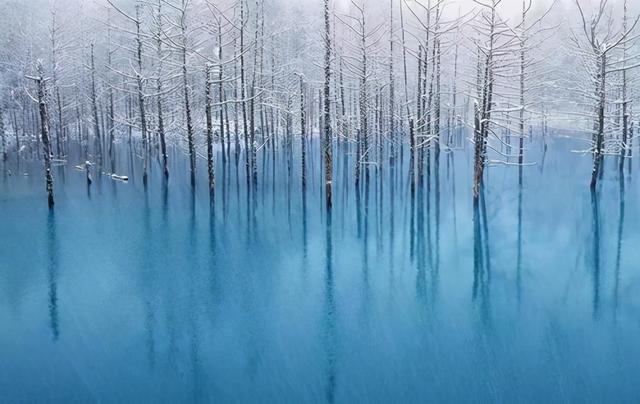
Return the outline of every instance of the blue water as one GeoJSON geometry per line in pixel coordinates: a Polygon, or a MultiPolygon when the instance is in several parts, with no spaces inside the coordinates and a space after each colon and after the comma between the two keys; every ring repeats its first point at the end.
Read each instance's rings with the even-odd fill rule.
{"type": "Polygon", "coordinates": [[[116,172],[132,177],[127,184],[96,174],[89,190],[83,173],[73,168],[79,157],[54,170],[56,200],[55,213],[48,213],[40,163],[24,161],[0,179],[0,402],[206,402],[640,402],[640,247],[639,162],[620,184],[615,158],[609,156],[602,185],[595,199],[588,190],[591,157],[570,152],[581,145],[559,137],[551,139],[543,161],[540,140],[527,144],[529,160],[539,164],[525,167],[521,195],[515,166],[489,167],[484,198],[486,226],[481,235],[484,266],[473,260],[478,237],[473,224],[471,147],[440,155],[439,179],[432,173],[412,225],[405,150],[404,165],[392,173],[388,165],[382,168],[382,182],[372,164],[368,190],[357,199],[352,177],[353,154],[337,153],[333,212],[329,221],[322,203],[317,144],[312,146],[307,201],[301,196],[298,153],[289,172],[285,150],[277,149],[274,166],[270,148],[259,152],[258,190],[247,194],[242,157],[237,173],[234,162],[224,171],[218,151],[216,201],[211,208],[202,161],[195,194],[189,187],[186,157],[174,149],[169,157],[171,176],[165,187],[157,159],[153,159],[147,192],[141,181],[142,162],[121,144],[116,172]]]}

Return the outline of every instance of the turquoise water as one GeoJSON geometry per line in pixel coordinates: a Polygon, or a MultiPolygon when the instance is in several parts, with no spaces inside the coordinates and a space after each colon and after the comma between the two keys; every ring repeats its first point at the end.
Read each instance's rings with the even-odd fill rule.
{"type": "Polygon", "coordinates": [[[175,401],[262,402],[640,402],[640,269],[639,162],[620,184],[615,157],[609,157],[601,189],[595,197],[589,192],[590,156],[570,152],[580,146],[566,139],[552,138],[543,161],[540,141],[527,144],[530,159],[540,164],[523,168],[524,185],[520,194],[516,167],[496,166],[488,169],[480,234],[474,228],[471,189],[471,148],[442,153],[439,170],[428,178],[430,191],[418,192],[412,221],[406,149],[402,168],[382,167],[382,181],[372,164],[368,189],[357,198],[352,178],[353,155],[338,153],[334,186],[335,205],[329,222],[321,202],[317,144],[312,147],[307,198],[301,197],[298,153],[289,171],[284,150],[260,152],[257,192],[247,193],[242,158],[237,171],[234,160],[226,170],[218,157],[216,203],[211,207],[202,165],[195,194],[189,187],[186,157],[174,150],[170,153],[171,177],[165,186],[157,160],[153,160],[147,192],[141,182],[141,162],[122,144],[116,160],[117,173],[131,176],[127,183],[96,174],[89,190],[83,173],[73,168],[79,158],[55,169],[56,212],[48,213],[40,164],[22,161],[22,168],[0,178],[0,391],[1,402],[175,401]]]}

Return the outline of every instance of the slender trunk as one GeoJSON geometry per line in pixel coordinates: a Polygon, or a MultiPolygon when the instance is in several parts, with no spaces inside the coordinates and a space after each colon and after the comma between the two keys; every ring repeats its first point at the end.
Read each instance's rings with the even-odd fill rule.
{"type": "Polygon", "coordinates": [[[221,143],[222,155],[222,163],[224,167],[226,161],[225,150],[225,121],[224,108],[224,104],[223,73],[223,69],[222,60],[223,54],[222,31],[221,23],[219,21],[218,26],[218,59],[219,63],[218,68],[218,89],[220,106],[219,113],[219,127],[221,143]]]}
{"type": "Polygon", "coordinates": [[[302,77],[300,77],[300,114],[301,136],[301,169],[302,189],[303,195],[306,191],[306,141],[307,143],[306,135],[306,131],[305,96],[305,90],[304,81],[302,77]]]}
{"type": "Polygon", "coordinates": [[[20,139],[18,123],[16,109],[15,111],[15,107],[12,112],[12,123],[14,134],[15,139],[16,159],[17,170],[19,173],[20,167],[20,139]]]}
{"type": "MultiPolygon", "coordinates": [[[[7,153],[6,136],[4,122],[4,112],[1,104],[0,107],[0,134],[2,145],[1,143],[2,149],[2,159],[4,164],[6,165],[7,157],[7,153]]],[[[5,168],[4,166],[5,170],[6,172],[6,166],[5,168]]]]}
{"type": "Polygon", "coordinates": [[[190,165],[190,178],[191,186],[195,188],[196,156],[192,118],[188,80],[187,59],[187,50],[186,15],[186,2],[183,0],[180,21],[182,41],[181,47],[182,67],[182,81],[184,93],[184,99],[186,122],[187,136],[190,165]]]}
{"type": "MultiPolygon", "coordinates": [[[[111,160],[111,171],[115,173],[115,158],[114,143],[115,129],[114,110],[115,106],[113,86],[110,79],[110,72],[112,65],[111,33],[110,27],[108,30],[107,62],[107,66],[109,71],[109,75],[107,80],[108,92],[107,132],[109,143],[109,156],[111,160]]],[[[108,24],[110,24],[110,12],[109,10],[108,19],[108,24]]]]}
{"type": "Polygon", "coordinates": [[[491,15],[489,23],[489,43],[487,48],[484,68],[483,81],[481,87],[482,94],[480,111],[476,105],[475,112],[474,124],[475,152],[474,175],[473,195],[474,202],[477,202],[481,192],[485,163],[492,104],[493,92],[493,67],[494,49],[496,26],[496,0],[494,0],[491,10],[491,15]]]}
{"type": "Polygon", "coordinates": [[[405,99],[406,117],[408,121],[410,114],[409,100],[408,91],[408,81],[407,66],[406,47],[405,32],[403,12],[403,8],[402,6],[405,0],[399,0],[400,4],[400,11],[401,31],[401,35],[403,55],[403,67],[404,85],[405,99]]]}
{"type": "MultiPolygon", "coordinates": [[[[234,79],[233,92],[234,102],[234,125],[235,139],[234,150],[236,170],[238,168],[240,152],[239,124],[238,103],[238,95],[237,62],[234,61],[234,79]]],[[[235,38],[234,41],[234,60],[238,59],[237,58],[237,48],[235,38]]]]}
{"type": "Polygon", "coordinates": [[[48,107],[46,97],[46,83],[43,74],[43,69],[42,64],[38,63],[37,71],[39,76],[35,78],[37,85],[38,100],[40,119],[40,131],[43,150],[45,169],[45,178],[49,209],[52,209],[54,205],[53,180],[51,165],[51,148],[49,134],[49,124],[48,107]]]}
{"type": "Polygon", "coordinates": [[[143,183],[146,188],[147,183],[148,167],[147,127],[143,89],[142,70],[142,48],[143,46],[141,34],[141,29],[140,6],[136,5],[136,19],[135,23],[136,27],[136,38],[137,50],[136,54],[138,69],[136,73],[137,89],[139,111],[140,117],[141,131],[143,146],[143,183]]]}
{"type": "Polygon", "coordinates": [[[331,43],[330,28],[329,5],[329,0],[324,0],[325,39],[324,90],[324,116],[323,120],[324,126],[324,153],[325,175],[325,185],[326,207],[329,212],[332,206],[332,177],[333,173],[332,160],[332,139],[330,113],[330,82],[331,68],[330,64],[331,58],[331,43]]]}
{"type": "MultiPolygon", "coordinates": [[[[360,90],[359,105],[360,103],[360,136],[362,143],[361,159],[367,159],[368,157],[368,102],[368,72],[367,57],[366,34],[364,9],[360,9],[360,29],[361,55],[360,90]]],[[[364,173],[366,182],[368,183],[369,175],[368,165],[365,160],[364,173]]],[[[358,161],[359,166],[362,162],[358,161]]]]}
{"type": "MultiPolygon", "coordinates": [[[[620,172],[623,172],[625,160],[627,156],[629,148],[627,144],[629,139],[628,134],[628,118],[627,81],[628,80],[626,67],[627,49],[627,41],[625,40],[623,44],[622,91],[622,138],[620,154],[620,172]]],[[[628,8],[627,0],[625,0],[623,6],[624,10],[623,21],[623,33],[626,35],[628,28],[627,16],[628,8]]]]}
{"type": "Polygon", "coordinates": [[[163,173],[166,179],[169,175],[168,166],[168,161],[165,135],[163,111],[162,98],[163,84],[162,80],[163,68],[163,58],[162,41],[161,36],[163,32],[162,23],[162,17],[161,8],[162,0],[158,0],[157,13],[157,22],[158,26],[157,39],[157,55],[158,61],[156,85],[157,95],[157,108],[158,130],[160,141],[162,159],[163,173]]]}
{"type": "Polygon", "coordinates": [[[91,44],[91,96],[92,110],[94,125],[94,150],[97,160],[99,168],[102,164],[102,159],[100,125],[98,114],[97,97],[96,91],[95,74],[94,46],[95,45],[91,44]]]}
{"type": "Polygon", "coordinates": [[[212,202],[214,201],[215,193],[215,175],[214,168],[213,145],[213,125],[212,120],[211,79],[211,65],[206,65],[205,99],[206,106],[205,108],[206,118],[206,131],[207,153],[207,163],[208,171],[209,191],[210,197],[212,202]]]}
{"type": "Polygon", "coordinates": [[[247,116],[247,108],[245,96],[245,70],[244,55],[245,51],[244,44],[244,25],[245,21],[244,14],[244,0],[240,0],[240,79],[241,93],[242,111],[244,135],[245,157],[245,164],[247,185],[250,181],[250,165],[249,130],[247,116]]]}
{"type": "Polygon", "coordinates": [[[604,138],[604,118],[606,103],[606,65],[607,61],[606,54],[601,53],[598,58],[599,65],[597,97],[598,97],[597,119],[594,150],[593,155],[593,165],[592,176],[590,186],[592,190],[596,189],[597,181],[602,169],[604,138]]]}
{"type": "Polygon", "coordinates": [[[394,57],[394,31],[393,8],[393,0],[390,0],[390,41],[389,75],[389,125],[390,147],[390,157],[389,161],[391,166],[393,167],[395,159],[395,90],[394,67],[393,61],[394,57]]]}
{"type": "Polygon", "coordinates": [[[524,146],[525,124],[525,49],[526,19],[526,13],[527,9],[526,0],[523,0],[523,7],[521,27],[520,38],[520,73],[519,77],[520,85],[520,95],[519,118],[519,129],[518,160],[518,165],[520,166],[519,173],[519,184],[521,188],[523,184],[522,168],[524,161],[524,146]]]}

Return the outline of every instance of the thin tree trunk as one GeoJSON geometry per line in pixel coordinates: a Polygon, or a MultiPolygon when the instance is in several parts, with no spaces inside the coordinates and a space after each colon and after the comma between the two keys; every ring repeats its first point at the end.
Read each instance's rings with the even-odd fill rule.
{"type": "Polygon", "coordinates": [[[190,164],[190,178],[191,186],[195,188],[196,160],[196,156],[192,118],[188,80],[187,57],[186,16],[186,1],[182,0],[182,5],[180,22],[182,41],[181,47],[182,77],[182,81],[184,93],[184,99],[186,122],[188,149],[190,164]]]}
{"type": "Polygon", "coordinates": [[[4,112],[1,104],[0,106],[0,135],[2,144],[2,159],[5,166],[4,168],[6,172],[7,151],[6,136],[6,135],[4,123],[4,112]]]}
{"type": "Polygon", "coordinates": [[[157,11],[157,25],[158,30],[157,35],[158,35],[157,42],[157,54],[158,62],[156,83],[157,99],[157,108],[158,130],[160,141],[162,160],[163,173],[166,179],[169,176],[167,151],[165,135],[162,97],[163,87],[162,77],[163,71],[163,58],[162,41],[161,36],[163,32],[162,23],[162,12],[161,8],[162,0],[158,0],[157,11]]]}
{"type": "Polygon", "coordinates": [[[98,163],[98,167],[102,167],[102,153],[101,149],[102,141],[101,143],[100,124],[98,114],[97,97],[96,90],[95,75],[94,46],[95,45],[91,44],[91,96],[92,110],[94,125],[94,150],[98,163]]]}
{"type": "Polygon", "coordinates": [[[219,126],[221,143],[222,155],[222,163],[224,167],[226,161],[225,150],[225,114],[224,106],[227,104],[224,104],[223,73],[223,68],[222,61],[223,53],[222,30],[221,24],[219,21],[218,26],[218,58],[219,62],[218,71],[218,87],[220,107],[219,114],[219,126]]]}
{"type": "Polygon", "coordinates": [[[140,5],[136,5],[136,19],[135,23],[136,27],[136,43],[137,45],[136,54],[138,69],[136,73],[138,104],[140,117],[141,131],[143,146],[143,183],[146,189],[148,178],[148,162],[147,129],[143,88],[142,71],[142,51],[143,45],[141,35],[140,5]]]}
{"type": "Polygon", "coordinates": [[[213,145],[213,125],[212,120],[211,79],[211,66],[207,64],[206,68],[205,97],[205,101],[206,105],[205,109],[206,117],[206,130],[207,152],[208,180],[210,197],[212,202],[214,201],[215,193],[215,173],[214,168],[213,145]]]}
{"type": "Polygon", "coordinates": [[[604,138],[604,118],[606,103],[606,65],[607,61],[606,54],[602,53],[599,57],[598,89],[597,90],[598,101],[597,118],[597,130],[595,136],[595,142],[593,156],[593,165],[592,176],[590,186],[592,190],[596,189],[597,181],[602,169],[604,138]]]}
{"type": "Polygon", "coordinates": [[[302,189],[303,195],[306,191],[306,181],[307,183],[306,174],[306,141],[307,143],[306,134],[306,126],[305,101],[305,90],[304,81],[301,75],[300,80],[300,114],[301,136],[301,171],[302,189]]]}
{"type": "Polygon", "coordinates": [[[49,209],[53,209],[54,204],[53,181],[51,166],[51,148],[49,134],[49,122],[48,109],[46,97],[46,83],[43,76],[44,70],[41,63],[38,63],[37,70],[38,75],[35,79],[37,86],[38,99],[40,119],[40,131],[43,150],[45,169],[45,179],[48,202],[49,209]]]}
{"type": "Polygon", "coordinates": [[[330,64],[331,58],[331,46],[329,6],[329,0],[324,0],[325,43],[324,78],[324,116],[323,120],[324,126],[324,153],[325,175],[325,185],[326,207],[329,212],[332,205],[332,177],[333,173],[332,152],[332,141],[330,111],[330,82],[331,68],[330,64]]]}
{"type": "Polygon", "coordinates": [[[394,66],[393,60],[394,58],[394,37],[393,39],[394,31],[393,8],[393,0],[390,0],[390,39],[389,78],[389,125],[390,147],[390,157],[389,161],[391,166],[393,167],[395,160],[395,141],[396,143],[395,134],[395,89],[394,66]]]}
{"type": "Polygon", "coordinates": [[[240,71],[242,112],[245,149],[245,165],[247,186],[250,182],[250,167],[251,159],[250,161],[249,134],[249,130],[247,116],[247,108],[245,96],[245,73],[244,52],[245,54],[244,43],[244,0],[240,0],[240,71]]]}

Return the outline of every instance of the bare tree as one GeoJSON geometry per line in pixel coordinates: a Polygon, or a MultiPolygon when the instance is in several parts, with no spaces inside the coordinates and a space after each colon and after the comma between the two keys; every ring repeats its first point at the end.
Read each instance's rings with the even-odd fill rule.
{"type": "Polygon", "coordinates": [[[50,123],[49,119],[46,80],[44,74],[44,69],[41,61],[38,60],[36,68],[37,76],[27,76],[27,78],[34,80],[37,87],[37,100],[39,108],[40,120],[40,131],[43,150],[45,173],[45,179],[48,202],[49,209],[53,209],[54,205],[53,179],[51,165],[52,153],[50,141],[50,131],[49,127],[50,123]]]}
{"type": "MultiPolygon", "coordinates": [[[[325,46],[324,69],[324,115],[323,119],[324,127],[324,154],[325,176],[325,187],[326,206],[329,211],[332,206],[332,177],[333,173],[332,150],[331,118],[330,89],[331,67],[331,35],[329,9],[329,0],[324,0],[324,38],[325,46]]],[[[364,29],[364,19],[362,28],[364,29]]],[[[366,70],[366,61],[365,63],[365,72],[366,70]]]]}
{"type": "MultiPolygon", "coordinates": [[[[585,63],[593,84],[596,102],[595,111],[595,120],[592,141],[593,166],[590,185],[591,189],[595,189],[599,176],[601,175],[604,155],[606,107],[607,101],[607,81],[608,73],[618,70],[609,68],[609,55],[615,50],[629,41],[631,32],[636,28],[640,14],[629,28],[625,21],[623,31],[617,34],[608,29],[603,28],[607,5],[607,0],[600,0],[594,13],[587,17],[579,0],[575,0],[581,19],[581,28],[584,35],[581,41],[574,32],[572,39],[577,51],[586,58],[585,63]]],[[[623,70],[627,69],[626,65],[623,70]]]]}
{"type": "Polygon", "coordinates": [[[214,200],[215,192],[215,177],[213,151],[213,134],[212,111],[211,77],[211,65],[207,64],[205,71],[205,101],[206,105],[205,109],[206,119],[206,131],[207,153],[207,160],[209,187],[209,193],[212,201],[214,200]]]}

